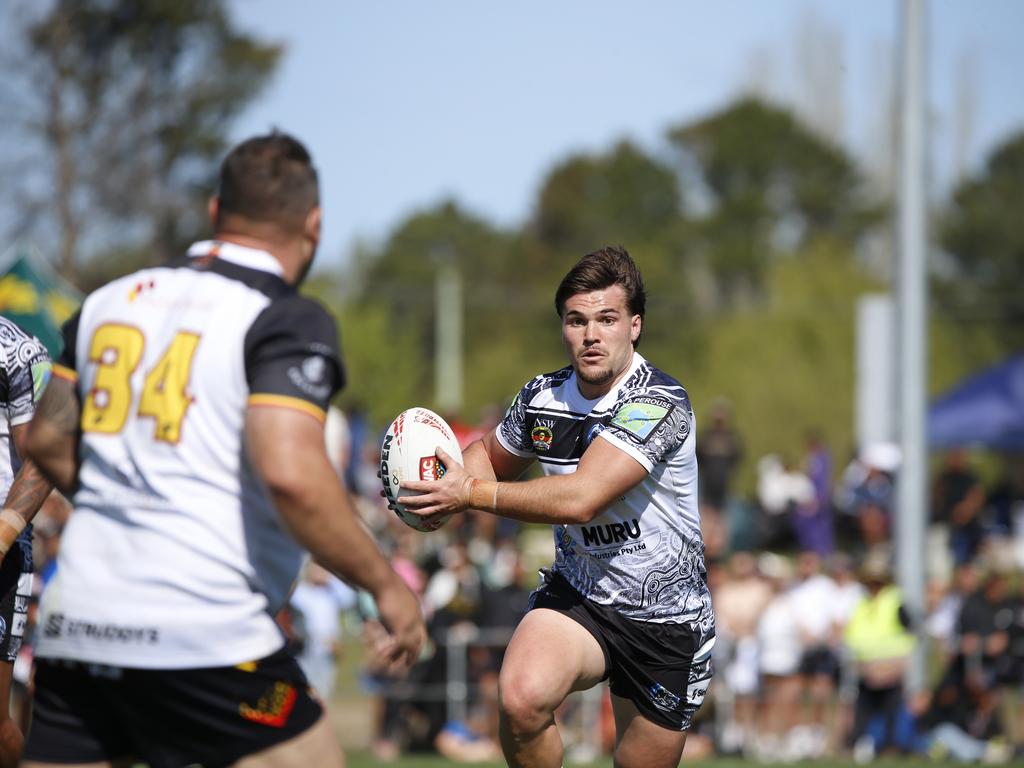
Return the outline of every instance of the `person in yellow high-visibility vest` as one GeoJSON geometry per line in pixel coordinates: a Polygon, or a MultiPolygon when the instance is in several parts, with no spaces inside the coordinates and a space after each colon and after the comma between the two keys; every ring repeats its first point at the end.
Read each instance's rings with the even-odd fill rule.
{"type": "Polygon", "coordinates": [[[861,570],[861,578],[869,592],[856,607],[845,629],[844,638],[850,656],[856,665],[858,685],[853,731],[851,735],[855,750],[855,757],[870,757],[882,748],[899,743],[897,730],[906,714],[903,699],[903,678],[916,642],[899,588],[891,583],[890,571],[886,557],[873,553],[865,560],[861,570]]]}

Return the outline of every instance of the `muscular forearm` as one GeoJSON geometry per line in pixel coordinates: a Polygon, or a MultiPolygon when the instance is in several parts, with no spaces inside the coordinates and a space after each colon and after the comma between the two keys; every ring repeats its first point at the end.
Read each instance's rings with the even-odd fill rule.
{"type": "Polygon", "coordinates": [[[22,465],[12,484],[5,501],[3,507],[16,513],[27,523],[31,522],[53,489],[53,485],[40,470],[32,460],[26,460],[22,465]]]}
{"type": "Polygon", "coordinates": [[[594,503],[586,492],[585,480],[575,474],[567,474],[517,482],[500,482],[478,479],[472,481],[470,491],[469,506],[522,522],[550,524],[581,524],[589,522],[603,510],[603,506],[594,503]]]}

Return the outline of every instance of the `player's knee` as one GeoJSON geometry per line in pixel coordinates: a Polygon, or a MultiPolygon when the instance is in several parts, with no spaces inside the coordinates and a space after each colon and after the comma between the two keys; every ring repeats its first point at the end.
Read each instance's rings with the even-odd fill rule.
{"type": "Polygon", "coordinates": [[[514,735],[522,735],[536,733],[542,730],[552,722],[554,709],[558,704],[551,699],[550,691],[545,689],[541,681],[524,676],[509,680],[502,680],[499,689],[499,701],[503,726],[514,735]]]}

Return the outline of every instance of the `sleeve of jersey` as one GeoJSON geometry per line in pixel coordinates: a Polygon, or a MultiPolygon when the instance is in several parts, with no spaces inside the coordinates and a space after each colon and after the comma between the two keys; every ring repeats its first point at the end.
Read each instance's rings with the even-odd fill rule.
{"type": "Polygon", "coordinates": [[[533,458],[535,454],[530,437],[527,431],[526,412],[525,405],[532,393],[531,387],[528,383],[516,396],[496,430],[498,441],[505,449],[514,455],[524,458],[533,458]]]}
{"type": "Polygon", "coordinates": [[[649,472],[670,453],[680,447],[692,430],[693,415],[687,402],[669,397],[662,393],[638,391],[630,394],[625,400],[619,403],[611,420],[599,436],[609,441],[634,458],[649,472]]]}
{"type": "Polygon", "coordinates": [[[294,295],[273,302],[259,315],[247,334],[245,345],[245,366],[249,392],[249,406],[265,406],[286,407],[305,412],[324,422],[330,401],[344,384],[344,372],[341,360],[335,322],[322,306],[308,298],[294,295]]]}
{"type": "Polygon", "coordinates": [[[76,355],[77,340],[81,315],[80,309],[74,313],[63,325],[61,331],[63,343],[63,348],[57,360],[53,366],[53,374],[74,383],[78,379],[76,355]]]}
{"type": "Polygon", "coordinates": [[[35,411],[35,406],[49,380],[52,369],[52,362],[46,349],[38,340],[30,336],[24,336],[17,344],[8,362],[9,397],[8,408],[11,425],[18,425],[30,421],[35,411]]]}

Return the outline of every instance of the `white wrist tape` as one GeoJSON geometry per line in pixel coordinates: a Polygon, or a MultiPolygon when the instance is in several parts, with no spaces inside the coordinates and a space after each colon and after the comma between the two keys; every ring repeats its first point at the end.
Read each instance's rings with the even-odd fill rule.
{"type": "Polygon", "coordinates": [[[25,528],[27,524],[22,516],[10,509],[4,508],[0,513],[0,555],[5,555],[18,537],[25,528]]]}

